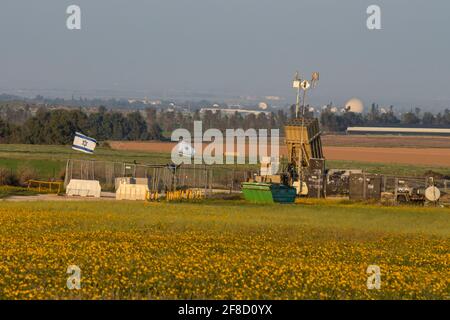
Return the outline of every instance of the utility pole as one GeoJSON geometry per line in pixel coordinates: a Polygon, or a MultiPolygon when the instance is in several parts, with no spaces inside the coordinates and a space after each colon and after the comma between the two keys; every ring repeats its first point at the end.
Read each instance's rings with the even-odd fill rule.
{"type": "Polygon", "coordinates": [[[305,160],[305,154],[304,141],[305,117],[306,99],[306,95],[307,91],[311,88],[315,88],[319,80],[319,72],[313,72],[310,81],[301,79],[298,72],[296,72],[293,82],[293,88],[297,89],[296,104],[296,118],[298,118],[299,109],[300,103],[300,90],[303,90],[302,106],[301,115],[301,142],[300,146],[301,150],[301,158],[297,169],[299,176],[299,181],[300,193],[302,193],[304,176],[303,164],[305,160]]]}
{"type": "Polygon", "coordinates": [[[296,96],[296,102],[295,117],[298,118],[299,107],[300,103],[300,97],[301,79],[299,78],[299,74],[300,73],[296,72],[293,83],[293,88],[297,89],[296,96]]]}

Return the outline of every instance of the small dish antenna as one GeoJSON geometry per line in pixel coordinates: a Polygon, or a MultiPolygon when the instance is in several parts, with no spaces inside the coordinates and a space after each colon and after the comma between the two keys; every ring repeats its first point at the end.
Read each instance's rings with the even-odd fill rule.
{"type": "Polygon", "coordinates": [[[425,196],[428,201],[435,202],[439,200],[441,194],[439,189],[438,188],[434,186],[429,186],[425,191],[425,196]]]}
{"type": "Polygon", "coordinates": [[[306,90],[310,88],[310,82],[306,80],[305,80],[301,82],[301,88],[304,90],[306,90]]]}

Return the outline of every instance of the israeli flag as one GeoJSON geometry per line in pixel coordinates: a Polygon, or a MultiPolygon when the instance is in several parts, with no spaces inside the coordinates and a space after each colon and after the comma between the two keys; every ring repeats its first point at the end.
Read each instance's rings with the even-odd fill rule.
{"type": "Polygon", "coordinates": [[[195,154],[195,149],[189,144],[183,141],[181,141],[178,145],[177,147],[178,153],[180,156],[187,157],[193,157],[195,154]]]}
{"type": "Polygon", "coordinates": [[[92,138],[82,134],[76,131],[72,147],[72,149],[83,152],[91,154],[93,154],[94,150],[96,146],[97,142],[96,140],[92,138]]]}

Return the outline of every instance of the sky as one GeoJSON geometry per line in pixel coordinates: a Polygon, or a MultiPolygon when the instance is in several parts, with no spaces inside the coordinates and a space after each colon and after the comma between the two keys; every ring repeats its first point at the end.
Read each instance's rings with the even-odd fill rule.
{"type": "Polygon", "coordinates": [[[340,104],[353,97],[358,97],[366,103],[397,104],[425,109],[433,107],[450,107],[450,1],[444,0],[345,0],[128,0],[42,0],[38,1],[18,0],[2,0],[0,6],[0,93],[40,92],[60,96],[66,95],[108,94],[127,97],[168,97],[181,93],[209,94],[217,96],[259,96],[278,95],[290,100],[295,97],[291,82],[296,70],[307,79],[314,70],[320,72],[321,79],[316,89],[310,93],[311,102],[319,104],[331,101],[340,104]],[[73,3],[81,7],[81,30],[67,30],[66,25],[66,8],[73,3]],[[373,3],[381,7],[381,30],[367,30],[367,7],[373,3]]]}

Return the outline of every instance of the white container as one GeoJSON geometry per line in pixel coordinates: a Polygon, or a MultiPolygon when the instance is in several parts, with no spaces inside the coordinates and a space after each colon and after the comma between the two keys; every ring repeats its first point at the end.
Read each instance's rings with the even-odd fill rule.
{"type": "Polygon", "coordinates": [[[69,183],[66,188],[66,193],[68,196],[72,196],[93,197],[100,198],[101,192],[101,187],[99,181],[95,180],[87,180],[71,179],[69,183]]]}
{"type": "Polygon", "coordinates": [[[116,192],[116,200],[146,200],[147,193],[149,192],[149,189],[147,185],[135,184],[124,183],[120,183],[118,188],[116,192]]]}

